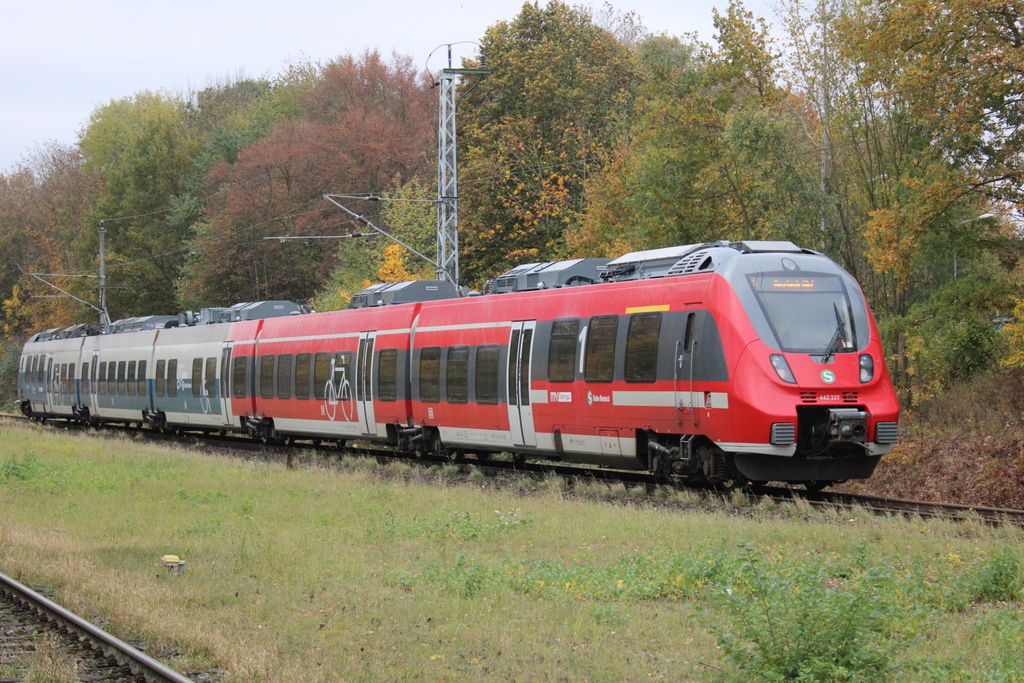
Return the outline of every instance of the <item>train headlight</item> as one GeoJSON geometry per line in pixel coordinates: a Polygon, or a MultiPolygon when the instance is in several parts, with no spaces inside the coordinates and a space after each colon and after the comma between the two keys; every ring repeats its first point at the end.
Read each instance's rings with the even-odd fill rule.
{"type": "Polygon", "coordinates": [[[795,384],[796,382],[795,378],[785,358],[782,354],[770,354],[770,361],[780,379],[785,382],[795,384]]]}
{"type": "Polygon", "coordinates": [[[874,364],[873,357],[868,354],[861,354],[859,358],[859,375],[861,384],[869,382],[873,379],[874,371],[874,364]]]}

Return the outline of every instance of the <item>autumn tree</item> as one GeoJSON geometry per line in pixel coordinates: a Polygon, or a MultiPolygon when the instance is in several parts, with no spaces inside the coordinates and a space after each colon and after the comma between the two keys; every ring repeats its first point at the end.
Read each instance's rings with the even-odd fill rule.
{"type": "Polygon", "coordinates": [[[1008,26],[984,3],[931,3],[868,4],[834,0],[803,12],[804,26],[815,25],[815,49],[805,48],[800,52],[817,56],[817,72],[831,84],[831,144],[828,149],[829,188],[837,221],[845,233],[861,237],[847,242],[846,264],[859,277],[881,323],[892,371],[906,405],[993,363],[1001,352],[994,340],[994,316],[1010,307],[1014,288],[1008,277],[1020,255],[1020,243],[1005,221],[986,218],[1005,209],[1003,201],[1016,195],[1020,138],[1011,133],[1015,96],[1008,96],[1009,83],[992,83],[1006,75],[1008,36],[996,37],[1008,26]],[[955,349],[969,350],[969,360],[946,370],[940,361],[955,349]],[[981,100],[996,108],[987,114],[981,100]],[[977,60],[976,48],[989,56],[977,60]]]}
{"type": "Polygon", "coordinates": [[[894,96],[905,101],[915,120],[954,163],[975,170],[964,187],[1019,202],[1024,181],[1024,80],[1024,4],[1018,0],[904,0],[898,3],[877,3],[866,7],[860,21],[859,37],[863,55],[876,56],[866,62],[865,79],[888,87],[894,96]]]}
{"type": "Polygon", "coordinates": [[[98,188],[82,170],[83,158],[76,148],[55,143],[39,146],[22,167],[7,175],[0,174],[0,299],[3,303],[3,331],[5,335],[17,336],[47,328],[97,320],[94,311],[70,298],[32,298],[33,296],[60,297],[60,292],[32,277],[31,273],[63,274],[45,278],[84,301],[97,303],[96,279],[70,278],[65,275],[96,275],[96,257],[81,259],[79,246],[93,229],[90,218],[98,188]]]}
{"type": "Polygon", "coordinates": [[[479,282],[523,262],[554,259],[566,253],[564,234],[578,223],[585,207],[585,179],[600,169],[605,153],[616,138],[631,105],[638,72],[632,52],[605,29],[596,25],[587,11],[554,1],[544,6],[526,3],[517,18],[491,26],[481,42],[481,54],[492,74],[480,82],[464,83],[459,105],[460,213],[460,269],[471,281],[479,282]]]}
{"type": "Polygon", "coordinates": [[[428,84],[406,58],[395,56],[389,63],[374,51],[358,57],[346,56],[320,67],[315,86],[299,97],[297,115],[277,123],[266,137],[240,151],[235,163],[224,162],[212,170],[207,179],[209,196],[204,221],[197,226],[189,261],[178,284],[179,297],[191,306],[232,304],[237,301],[277,298],[308,299],[318,292],[331,274],[335,246],[312,240],[309,246],[293,242],[264,241],[264,237],[332,234],[350,224],[337,209],[321,198],[324,193],[366,194],[383,192],[396,176],[413,177],[424,167],[434,171],[428,153],[435,141],[436,105],[428,84]]]}

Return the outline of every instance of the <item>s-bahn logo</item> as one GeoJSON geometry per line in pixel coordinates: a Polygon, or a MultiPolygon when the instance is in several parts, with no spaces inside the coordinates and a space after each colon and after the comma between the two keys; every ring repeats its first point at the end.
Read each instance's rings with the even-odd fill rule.
{"type": "Polygon", "coordinates": [[[834,372],[830,370],[823,370],[820,375],[821,379],[826,383],[830,384],[836,382],[836,376],[834,372]]]}

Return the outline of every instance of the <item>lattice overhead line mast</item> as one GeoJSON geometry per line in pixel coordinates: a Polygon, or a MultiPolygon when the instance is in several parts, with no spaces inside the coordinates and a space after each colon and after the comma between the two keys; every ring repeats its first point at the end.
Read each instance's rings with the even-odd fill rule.
{"type": "Polygon", "coordinates": [[[451,44],[448,49],[448,68],[442,69],[440,81],[438,168],[438,191],[437,256],[437,279],[459,284],[458,248],[458,185],[456,139],[456,102],[455,98],[457,77],[464,75],[476,75],[482,78],[491,72],[487,69],[451,69],[451,44]]]}

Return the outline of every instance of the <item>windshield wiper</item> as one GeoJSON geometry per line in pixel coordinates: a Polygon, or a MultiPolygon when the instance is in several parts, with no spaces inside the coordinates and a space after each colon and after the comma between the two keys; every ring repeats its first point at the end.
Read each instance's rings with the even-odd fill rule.
{"type": "Polygon", "coordinates": [[[832,303],[837,323],[837,327],[829,343],[821,360],[823,364],[829,363],[837,352],[843,348],[846,335],[846,324],[840,312],[836,303],[832,303]]]}

